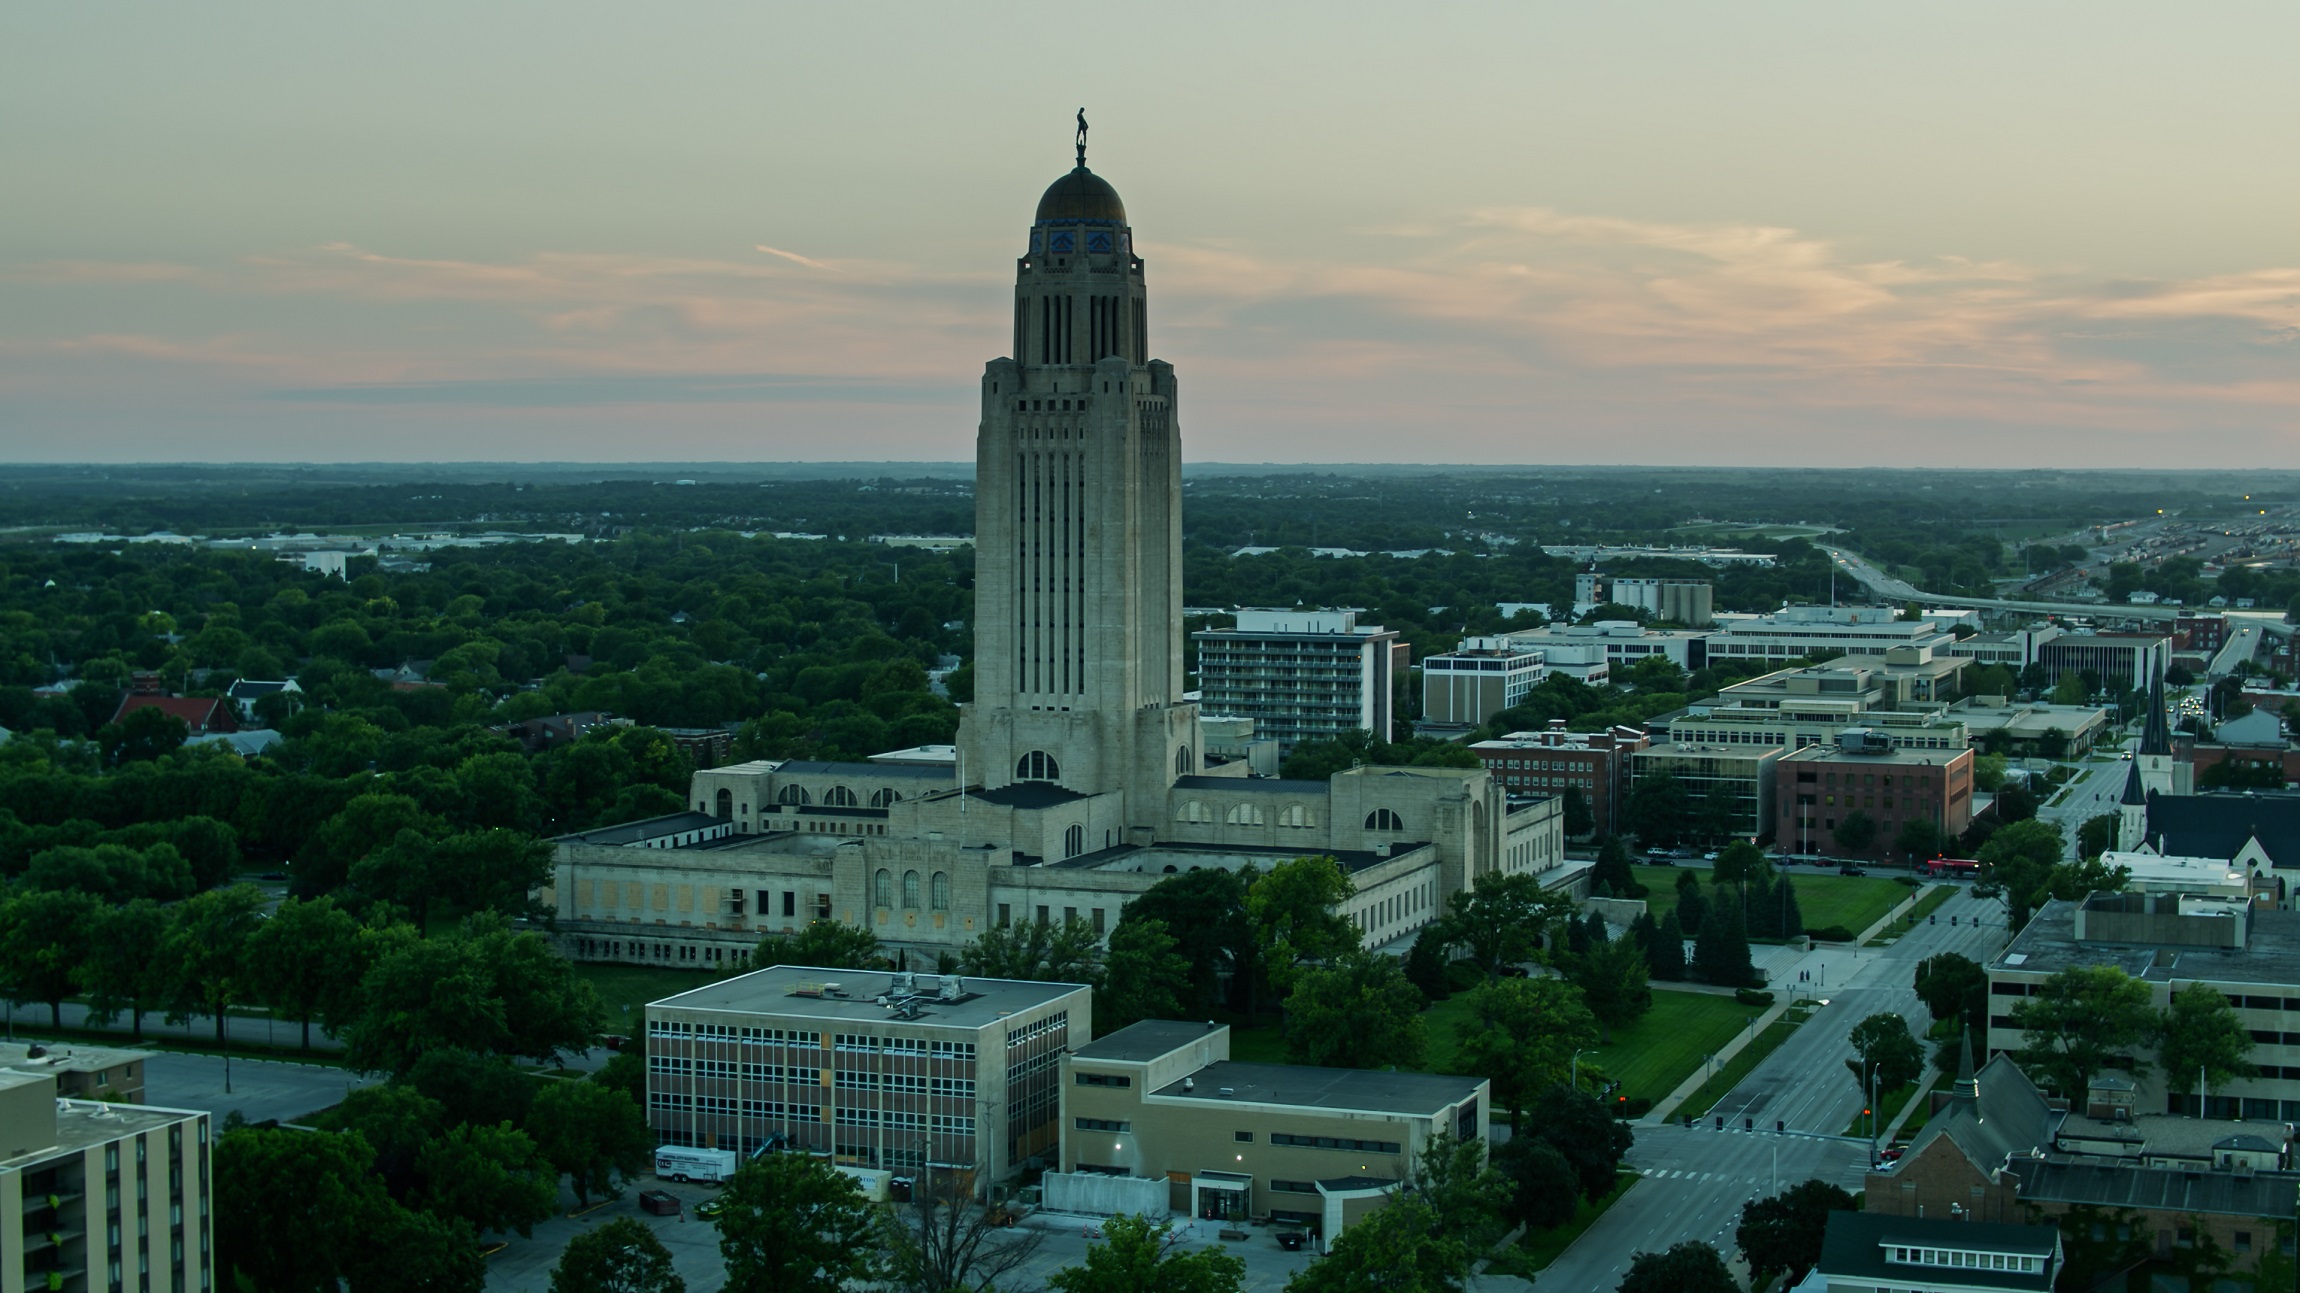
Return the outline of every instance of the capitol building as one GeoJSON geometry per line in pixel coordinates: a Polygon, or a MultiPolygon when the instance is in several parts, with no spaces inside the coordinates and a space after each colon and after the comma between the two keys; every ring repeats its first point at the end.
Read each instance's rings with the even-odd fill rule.
{"type": "Polygon", "coordinates": [[[1209,758],[1183,669],[1179,386],[1173,365],[1150,357],[1146,276],[1118,191],[1087,167],[1080,161],[1040,197],[1017,268],[1009,354],[985,365],[976,446],[975,698],[963,709],[956,746],[896,752],[858,763],[757,761],[695,773],[686,813],[561,838],[549,889],[561,949],[577,959],[716,969],[742,961],[763,936],[827,919],[872,930],[899,964],[928,969],[996,925],[1076,917],[1107,933],[1129,900],[1168,875],[1204,868],[1266,868],[1297,856],[1332,856],[1355,886],[1344,910],[1373,948],[1411,934],[1440,914],[1449,896],[1487,875],[1547,872],[1563,863],[1563,811],[1557,799],[1510,800],[1486,770],[1367,766],[1314,781],[1251,776],[1245,762],[1209,758]]]}

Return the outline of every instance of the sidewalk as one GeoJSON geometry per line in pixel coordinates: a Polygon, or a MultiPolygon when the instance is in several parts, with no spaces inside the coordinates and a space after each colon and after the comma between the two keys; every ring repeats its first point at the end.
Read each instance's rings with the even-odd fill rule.
{"type": "Polygon", "coordinates": [[[1790,994],[1777,994],[1776,1003],[1761,1014],[1748,1026],[1713,1055],[1714,1070],[1707,1064],[1688,1077],[1668,1095],[1654,1105],[1648,1113],[1635,1121],[1642,1124],[1659,1125],[1666,1123],[1676,1108],[1701,1089],[1714,1074],[1789,1010],[1793,1003],[1790,994]]]}

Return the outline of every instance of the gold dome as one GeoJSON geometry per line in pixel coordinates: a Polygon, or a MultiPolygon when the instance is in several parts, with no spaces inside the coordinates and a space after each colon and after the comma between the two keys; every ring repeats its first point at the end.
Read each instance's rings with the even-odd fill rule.
{"type": "Polygon", "coordinates": [[[1080,221],[1125,224],[1126,216],[1121,199],[1109,183],[1081,165],[1056,181],[1046,190],[1037,207],[1036,221],[1040,223],[1058,223],[1080,221]]]}

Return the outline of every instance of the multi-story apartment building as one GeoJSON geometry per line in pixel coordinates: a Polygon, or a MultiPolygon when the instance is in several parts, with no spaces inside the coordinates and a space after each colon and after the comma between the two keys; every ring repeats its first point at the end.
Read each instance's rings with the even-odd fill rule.
{"type": "Polygon", "coordinates": [[[104,1289],[196,1293],[216,1287],[210,1195],[210,1120],[205,1113],[112,1102],[59,1099],[55,1073],[0,1068],[0,1293],[101,1293],[104,1289]]]}
{"type": "Polygon", "coordinates": [[[1105,1194],[1111,1210],[1162,1212],[1169,1207],[1224,1220],[1264,1216],[1305,1226],[1328,1243],[1353,1221],[1383,1205],[1431,1139],[1441,1132],[1483,1144],[1491,1117],[1489,1082],[1479,1078],[1238,1062],[1231,1059],[1227,1025],[1144,1020],[1079,1048],[1063,1060],[1062,1089],[1067,1097],[1058,1172],[1047,1176],[1048,1196],[1105,1194]]]}
{"type": "Polygon", "coordinates": [[[1091,991],[1086,986],[939,975],[777,966],[714,983],[647,1005],[648,1117],[660,1143],[751,1152],[766,1144],[799,1149],[851,1167],[947,1172],[968,1183],[997,1181],[1057,1148],[1060,1056],[1092,1036],[1091,991]]]}
{"type": "Polygon", "coordinates": [[[1621,578],[1611,580],[1605,600],[1646,612],[1655,618],[1693,627],[1706,626],[1713,618],[1713,590],[1709,583],[1646,578],[1621,578]]]}
{"type": "Polygon", "coordinates": [[[1234,628],[1204,630],[1191,635],[1197,644],[1202,712],[1253,717],[1260,735],[1278,740],[1284,753],[1303,740],[1329,739],[1356,730],[1368,730],[1384,741],[1391,739],[1395,680],[1404,677],[1409,649],[1397,632],[1359,623],[1354,610],[1300,611],[1241,609],[1234,628]]]}
{"type": "Polygon", "coordinates": [[[2102,687],[2113,692],[2145,691],[2160,680],[2170,663],[2172,637],[2158,633],[2095,633],[2064,635],[2039,647],[2037,657],[2055,683],[2065,674],[2090,672],[2100,679],[2102,687]]]}
{"type": "Polygon", "coordinates": [[[2055,900],[2043,906],[1987,965],[1991,1007],[1987,1044],[1991,1052],[2010,1052],[2022,1043],[2010,1008],[2055,973],[2076,966],[2113,966],[2149,985],[2154,1006],[2166,1007],[2174,991],[2203,983],[2227,998],[2256,1043],[2249,1057],[2261,1076],[2222,1082],[2207,1092],[2201,1110],[2194,1096],[2168,1088],[2154,1063],[2136,1082],[2131,1104],[2135,1115],[2166,1113],[2288,1122],[2300,1121],[2300,911],[2253,904],[2246,900],[2173,893],[2096,893],[2081,901],[2055,900]]]}
{"type": "Polygon", "coordinates": [[[1790,751],[1775,763],[1777,818],[1772,832],[1776,841],[1799,852],[1847,852],[1867,857],[1895,855],[1900,832],[1913,822],[1930,827],[1937,841],[1959,838],[1971,823],[1974,754],[1969,750],[1901,750],[1892,748],[1890,738],[1873,729],[1847,728],[1831,743],[1790,751]],[[1871,842],[1856,851],[1839,842],[1834,833],[1854,811],[1862,812],[1875,827],[1871,842]]]}
{"type": "Polygon", "coordinates": [[[1566,732],[1563,720],[1555,720],[1546,731],[1515,732],[1498,739],[1474,743],[1469,747],[1510,795],[1560,795],[1569,788],[1578,790],[1592,812],[1594,837],[1613,833],[1620,819],[1622,788],[1626,783],[1628,758],[1652,743],[1641,729],[1617,726],[1600,733],[1566,732]]]}

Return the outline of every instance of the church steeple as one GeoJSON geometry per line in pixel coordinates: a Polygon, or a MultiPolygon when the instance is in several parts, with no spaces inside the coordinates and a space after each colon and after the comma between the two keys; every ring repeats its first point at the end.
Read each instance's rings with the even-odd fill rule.
{"type": "Polygon", "coordinates": [[[2162,677],[2160,673],[2152,680],[2147,714],[2138,752],[2142,756],[2171,756],[2171,744],[2162,677]]]}

